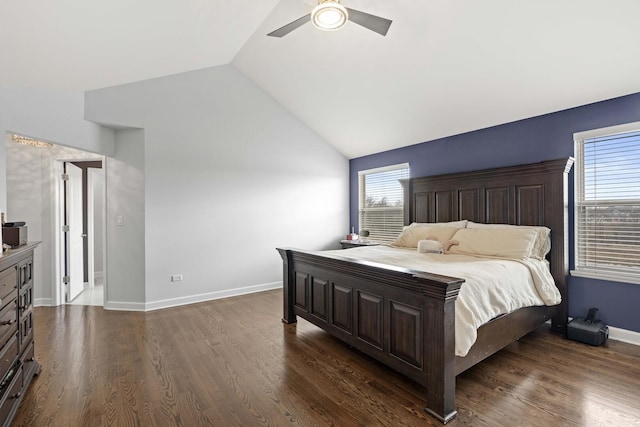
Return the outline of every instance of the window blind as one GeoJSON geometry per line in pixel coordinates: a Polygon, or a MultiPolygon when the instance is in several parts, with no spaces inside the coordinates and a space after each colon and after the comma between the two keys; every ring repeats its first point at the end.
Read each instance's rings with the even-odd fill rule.
{"type": "Polygon", "coordinates": [[[575,275],[636,283],[640,283],[640,130],[578,139],[576,145],[576,256],[575,275]]]}
{"type": "Polygon", "coordinates": [[[367,230],[370,234],[369,239],[382,242],[390,242],[396,239],[401,232],[404,225],[404,193],[400,180],[409,179],[409,164],[401,164],[359,172],[359,217],[360,231],[367,230]]]}

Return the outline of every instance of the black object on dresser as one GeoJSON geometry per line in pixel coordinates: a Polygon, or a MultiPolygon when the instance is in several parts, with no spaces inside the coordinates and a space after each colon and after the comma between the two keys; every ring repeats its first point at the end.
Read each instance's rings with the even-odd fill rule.
{"type": "Polygon", "coordinates": [[[34,354],[33,283],[33,250],[40,242],[33,242],[4,252],[0,258],[0,425],[9,426],[15,415],[24,394],[34,376],[39,374],[40,366],[35,360],[34,354]]]}
{"type": "MultiPolygon", "coordinates": [[[[12,248],[16,248],[27,243],[27,225],[15,226],[8,226],[5,224],[2,230],[2,237],[3,243],[8,245],[12,248]]],[[[17,224],[16,222],[11,224],[17,224]]]]}

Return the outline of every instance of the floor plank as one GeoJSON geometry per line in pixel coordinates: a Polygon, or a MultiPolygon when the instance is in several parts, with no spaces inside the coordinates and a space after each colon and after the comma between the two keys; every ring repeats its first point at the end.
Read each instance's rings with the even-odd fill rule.
{"type": "MultiPolygon", "coordinates": [[[[344,344],[302,319],[295,325],[281,324],[281,291],[272,291],[145,313],[110,311],[90,306],[39,307],[35,309],[36,357],[43,369],[25,395],[13,426],[326,426],[378,425],[395,426],[436,426],[441,425],[423,412],[423,388],[344,344]]],[[[640,347],[612,341],[598,348],[566,340],[541,328],[457,377],[456,401],[459,414],[448,426],[597,426],[640,426],[640,347]]]]}

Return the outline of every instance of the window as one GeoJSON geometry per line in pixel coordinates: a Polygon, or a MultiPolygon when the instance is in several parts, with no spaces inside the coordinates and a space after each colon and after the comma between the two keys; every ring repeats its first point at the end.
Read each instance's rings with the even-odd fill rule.
{"type": "Polygon", "coordinates": [[[359,171],[359,217],[360,231],[365,230],[369,231],[371,240],[386,242],[391,242],[401,233],[404,222],[404,191],[400,180],[409,178],[409,165],[407,163],[363,171],[359,171]]]}
{"type": "Polygon", "coordinates": [[[575,193],[576,205],[575,215],[576,235],[576,260],[573,275],[634,283],[640,283],[640,122],[631,124],[574,134],[576,154],[576,189],[575,193]]]}

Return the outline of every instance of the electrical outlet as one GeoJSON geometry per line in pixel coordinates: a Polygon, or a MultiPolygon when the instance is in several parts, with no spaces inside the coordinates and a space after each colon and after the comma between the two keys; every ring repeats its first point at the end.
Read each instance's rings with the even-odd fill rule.
{"type": "Polygon", "coordinates": [[[183,279],[183,275],[181,274],[174,274],[176,275],[171,275],[171,281],[174,282],[182,281],[183,279]]]}

